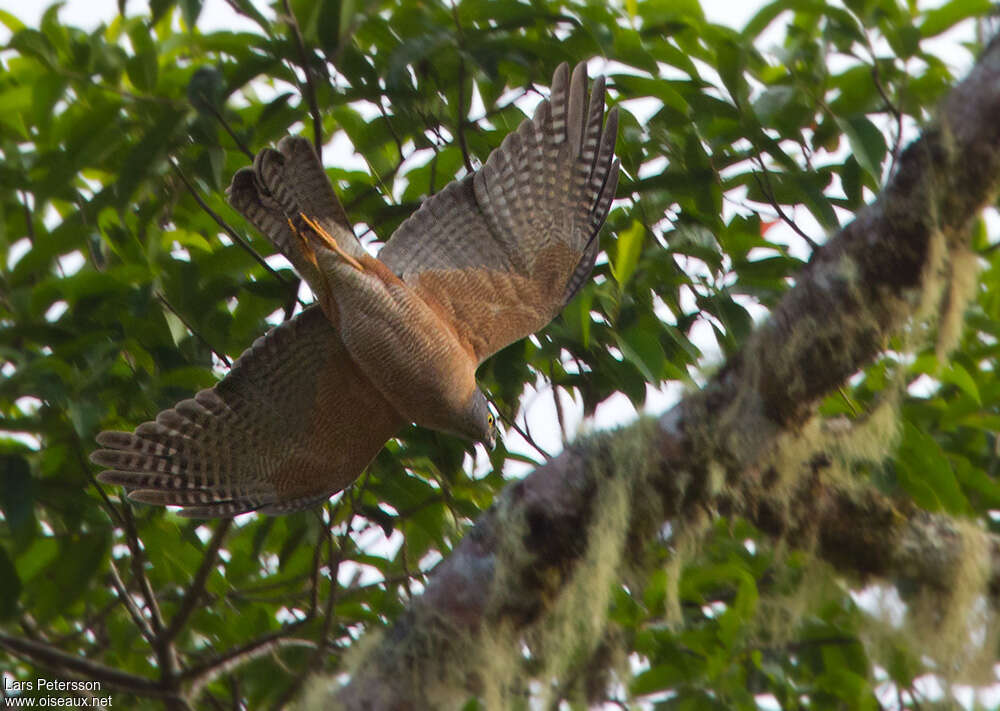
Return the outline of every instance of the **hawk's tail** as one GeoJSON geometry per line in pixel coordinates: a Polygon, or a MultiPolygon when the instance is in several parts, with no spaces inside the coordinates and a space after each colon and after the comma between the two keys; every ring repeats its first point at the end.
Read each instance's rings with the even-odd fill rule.
{"type": "Polygon", "coordinates": [[[234,176],[227,192],[230,204],[247,218],[290,262],[315,293],[322,294],[325,288],[320,271],[311,253],[324,248],[318,240],[312,240],[307,248],[301,236],[309,235],[313,231],[301,217],[305,214],[336,240],[337,244],[350,256],[357,257],[365,253],[357,239],[319,159],[308,140],[300,137],[288,136],[280,141],[276,149],[266,148],[256,155],[253,166],[239,170],[234,176]]]}

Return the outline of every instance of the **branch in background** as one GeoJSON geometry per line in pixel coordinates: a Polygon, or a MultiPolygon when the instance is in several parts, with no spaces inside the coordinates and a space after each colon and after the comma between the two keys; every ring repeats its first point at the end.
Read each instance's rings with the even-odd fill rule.
{"type": "Polygon", "coordinates": [[[187,669],[180,676],[180,680],[192,684],[187,694],[191,698],[198,698],[202,689],[219,677],[241,666],[286,647],[301,647],[316,648],[316,643],[310,640],[294,638],[287,635],[302,626],[305,622],[294,622],[280,630],[260,637],[246,644],[215,656],[201,665],[187,669]]]}
{"type": "MultiPolygon", "coordinates": [[[[780,502],[775,494],[775,471],[766,458],[813,417],[819,400],[876,357],[890,336],[904,328],[924,299],[929,265],[965,249],[971,220],[996,196],[1000,179],[1000,64],[1000,40],[989,45],[967,79],[952,91],[940,108],[939,122],[904,152],[882,196],[818,250],[766,322],[701,391],[684,399],[641,435],[643,424],[573,446],[520,482],[514,482],[430,577],[424,594],[416,598],[338,696],[344,708],[421,709],[423,688],[416,686],[481,634],[495,639],[523,629],[539,617],[567,583],[583,552],[579,534],[590,530],[601,471],[613,461],[614,443],[630,436],[643,445],[634,454],[657,463],[652,476],[634,484],[633,516],[627,541],[646,541],[667,519],[683,524],[684,517],[709,509],[747,517],[763,532],[796,540],[818,540],[817,553],[836,566],[863,576],[903,579],[932,590],[953,579],[969,549],[955,519],[888,498],[871,487],[824,476],[823,452],[816,452],[810,472],[788,481],[780,502]],[[530,522],[515,556],[500,556],[518,522],[530,522]]],[[[993,606],[1000,605],[1000,538],[980,533],[990,555],[986,586],[993,606]]]]}
{"type": "Polygon", "coordinates": [[[145,696],[164,697],[172,696],[173,692],[163,689],[159,682],[134,675],[91,661],[74,654],[69,654],[47,644],[21,638],[10,637],[0,632],[0,647],[20,657],[29,659],[43,667],[57,671],[67,678],[88,681],[98,681],[113,689],[145,696]]]}

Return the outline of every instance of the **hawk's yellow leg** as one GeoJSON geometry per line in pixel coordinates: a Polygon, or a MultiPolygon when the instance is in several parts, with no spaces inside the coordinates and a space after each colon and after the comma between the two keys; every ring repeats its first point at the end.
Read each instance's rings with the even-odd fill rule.
{"type": "Polygon", "coordinates": [[[319,268],[315,252],[303,234],[298,229],[291,218],[287,219],[289,228],[294,235],[300,240],[303,253],[308,261],[319,271],[319,268]]]}
{"type": "Polygon", "coordinates": [[[330,235],[317,223],[305,214],[300,212],[300,216],[306,223],[309,227],[313,229],[320,238],[325,242],[326,246],[336,253],[346,262],[355,268],[359,271],[364,271],[362,265],[354,258],[345,252],[331,235],[330,235]]]}

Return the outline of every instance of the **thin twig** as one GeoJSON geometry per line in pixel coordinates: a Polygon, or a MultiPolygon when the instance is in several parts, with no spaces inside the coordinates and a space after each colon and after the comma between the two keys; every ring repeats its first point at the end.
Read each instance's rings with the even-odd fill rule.
{"type": "Polygon", "coordinates": [[[21,198],[21,203],[23,207],[26,231],[26,234],[30,243],[34,246],[36,237],[35,233],[32,212],[28,202],[28,196],[26,192],[22,190],[19,194],[21,198]]]}
{"type": "Polygon", "coordinates": [[[365,14],[356,12],[352,17],[346,29],[341,28],[337,46],[332,56],[324,51],[328,64],[332,65],[336,71],[336,69],[344,50],[349,43],[358,28],[366,18],[365,14]]]}
{"type": "Polygon", "coordinates": [[[383,119],[397,147],[400,165],[405,161],[406,157],[403,150],[403,142],[402,140],[396,131],[384,106],[381,102],[376,102],[383,119]]]}
{"type": "Polygon", "coordinates": [[[151,643],[155,638],[153,631],[133,600],[122,579],[113,560],[109,561],[109,567],[111,574],[111,581],[119,600],[126,609],[141,634],[151,643]]]}
{"type": "Polygon", "coordinates": [[[428,195],[434,195],[436,191],[437,166],[440,153],[437,143],[431,145],[434,151],[434,155],[431,161],[429,173],[429,184],[428,195]]]}
{"type": "Polygon", "coordinates": [[[291,285],[288,280],[269,265],[263,256],[258,253],[247,240],[240,235],[213,210],[203,199],[175,161],[171,159],[171,166],[189,192],[199,205],[229,236],[255,259],[265,270],[273,275],[284,284],[291,285]]]}
{"type": "Polygon", "coordinates": [[[109,82],[96,82],[89,75],[68,71],[63,68],[59,68],[56,75],[60,78],[85,84],[89,88],[108,92],[137,103],[156,104],[173,108],[179,113],[186,111],[189,107],[183,102],[160,95],[155,94],[145,95],[139,95],[124,89],[117,85],[109,82]]]}
{"type": "MultiPolygon", "coordinates": [[[[458,92],[456,112],[456,118],[457,140],[463,157],[463,161],[467,171],[471,174],[474,170],[465,136],[465,132],[466,116],[464,115],[465,97],[465,62],[460,58],[458,70],[458,92]]],[[[456,25],[458,25],[457,10],[456,12],[456,25]]]]}
{"type": "Polygon", "coordinates": [[[547,461],[552,459],[553,457],[533,439],[528,428],[527,419],[525,416],[525,427],[523,428],[518,425],[514,417],[509,416],[504,412],[501,409],[494,400],[490,401],[500,418],[511,428],[524,439],[531,446],[547,461]]]}
{"type": "Polygon", "coordinates": [[[248,148],[238,136],[218,109],[210,103],[206,102],[204,107],[208,109],[228,134],[237,146],[251,161],[255,158],[255,154],[248,148]]]}
{"type": "Polygon", "coordinates": [[[458,93],[457,100],[458,104],[456,112],[457,126],[457,140],[463,156],[463,160],[466,170],[470,173],[475,173],[465,137],[465,130],[468,120],[465,92],[466,66],[462,51],[465,39],[464,30],[461,23],[456,2],[452,4],[452,14],[455,24],[459,48],[458,85],[457,89],[458,93]]]}
{"type": "Polygon", "coordinates": [[[354,517],[353,512],[348,521],[340,545],[335,546],[331,529],[333,518],[333,509],[328,505],[326,510],[330,518],[326,526],[327,565],[330,577],[330,587],[324,608],[322,628],[319,637],[319,642],[304,671],[299,673],[274,704],[273,709],[283,709],[297,696],[301,688],[311,676],[321,669],[326,657],[326,650],[329,645],[328,637],[335,619],[333,610],[339,588],[338,583],[338,572],[343,559],[344,541],[354,517]]]}
{"type": "Polygon", "coordinates": [[[302,626],[305,622],[295,622],[282,629],[262,636],[248,643],[218,655],[198,666],[189,668],[180,675],[181,681],[191,681],[189,696],[196,699],[202,688],[220,676],[242,665],[268,654],[277,649],[288,646],[315,647],[316,643],[310,640],[288,637],[291,632],[302,626]]]}
{"type": "MultiPolygon", "coordinates": [[[[562,443],[564,447],[568,441],[568,433],[561,401],[559,397],[559,388],[553,384],[551,390],[561,437],[562,443]]],[[[551,379],[551,371],[550,376],[551,379]]]]}
{"type": "Polygon", "coordinates": [[[536,442],[530,432],[530,428],[525,412],[524,417],[524,426],[523,430],[517,425],[516,421],[512,423],[512,427],[523,437],[528,441],[530,445],[543,455],[546,460],[550,460],[554,457],[536,442]]]}
{"type": "Polygon", "coordinates": [[[123,501],[121,507],[122,517],[125,524],[124,531],[127,544],[131,553],[130,558],[132,571],[149,614],[149,621],[154,637],[152,647],[157,656],[164,682],[173,679],[177,669],[176,651],[171,642],[162,636],[165,629],[164,620],[156,598],[144,568],[146,559],[140,541],[131,507],[128,503],[123,501]]]}
{"type": "Polygon", "coordinates": [[[391,192],[387,187],[386,182],[393,179],[402,166],[402,161],[398,162],[396,166],[383,176],[381,176],[374,172],[374,168],[366,158],[366,163],[372,171],[371,174],[375,182],[357,195],[348,203],[344,206],[347,212],[351,212],[362,200],[366,199],[373,194],[378,195],[380,187],[385,194],[391,198],[391,192]]]}
{"type": "Polygon", "coordinates": [[[283,0],[283,6],[299,52],[301,65],[305,76],[305,86],[301,88],[308,104],[313,124],[314,143],[318,158],[322,159],[322,147],[323,143],[322,126],[322,121],[316,97],[315,87],[313,83],[308,54],[296,17],[291,7],[289,0],[283,0]]]}
{"type": "Polygon", "coordinates": [[[882,82],[880,73],[878,68],[877,59],[873,56],[873,60],[871,72],[874,84],[878,92],[885,103],[887,110],[891,113],[895,120],[896,124],[895,136],[891,153],[891,160],[888,175],[893,175],[901,149],[901,145],[903,130],[903,115],[890,98],[882,82]]]}
{"type": "Polygon", "coordinates": [[[200,565],[186,592],[180,607],[161,637],[168,639],[173,639],[183,627],[194,610],[205,589],[208,578],[215,565],[220,548],[227,533],[232,525],[233,519],[225,519],[217,525],[206,548],[200,565]]]}
{"type": "Polygon", "coordinates": [[[125,521],[121,514],[113,503],[105,490],[103,485],[97,480],[93,473],[93,469],[84,452],[82,443],[75,429],[71,427],[71,429],[76,436],[72,437],[71,441],[82,470],[84,471],[101,498],[108,514],[118,527],[125,529],[126,525],[125,521]]]}
{"type": "Polygon", "coordinates": [[[176,308],[172,306],[166,298],[160,293],[156,292],[155,294],[157,298],[163,305],[167,309],[180,320],[187,330],[229,368],[231,368],[232,364],[231,360],[222,352],[214,347],[176,308]]]}
{"type": "Polygon", "coordinates": [[[313,551],[313,559],[312,570],[310,576],[309,608],[306,614],[306,618],[311,619],[315,617],[319,607],[319,591],[322,549],[323,541],[318,539],[313,551]]]}
{"type": "Polygon", "coordinates": [[[37,623],[29,613],[25,612],[21,616],[19,620],[22,629],[28,637],[34,640],[44,642],[48,642],[48,637],[39,627],[37,623]]]}
{"type": "Polygon", "coordinates": [[[816,242],[807,234],[790,218],[785,213],[778,202],[771,186],[769,172],[765,165],[761,156],[758,153],[755,158],[760,168],[760,172],[752,172],[753,177],[757,181],[758,185],[769,201],[779,217],[785,223],[805,241],[814,252],[820,245],[816,242]]]}

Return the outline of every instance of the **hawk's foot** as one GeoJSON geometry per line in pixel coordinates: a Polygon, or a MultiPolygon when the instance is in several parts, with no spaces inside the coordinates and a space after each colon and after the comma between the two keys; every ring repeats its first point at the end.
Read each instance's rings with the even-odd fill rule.
{"type": "Polygon", "coordinates": [[[315,252],[308,240],[296,226],[292,218],[288,218],[287,220],[290,231],[301,241],[302,252],[308,261],[319,270],[319,268],[315,252]]]}
{"type": "Polygon", "coordinates": [[[353,257],[345,252],[333,237],[322,228],[319,224],[304,213],[300,212],[299,215],[314,232],[320,237],[327,247],[336,253],[346,262],[355,268],[359,271],[364,271],[363,266],[353,257]]]}

